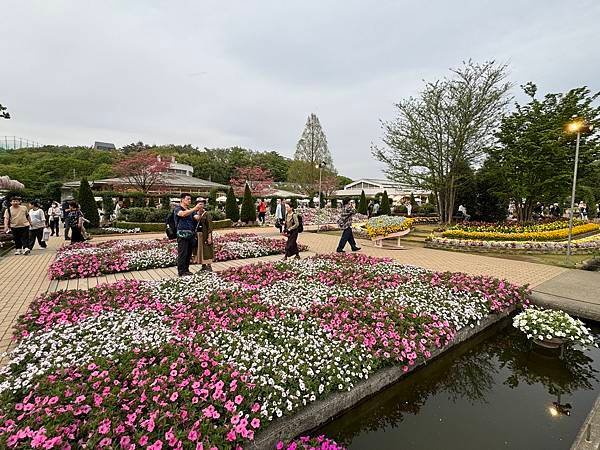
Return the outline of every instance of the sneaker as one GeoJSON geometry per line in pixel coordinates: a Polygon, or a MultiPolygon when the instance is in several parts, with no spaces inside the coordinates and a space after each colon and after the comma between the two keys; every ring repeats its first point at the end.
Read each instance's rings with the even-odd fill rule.
{"type": "Polygon", "coordinates": [[[343,250],[336,250],[337,253],[345,253],[345,251],[343,250]]]}
{"type": "Polygon", "coordinates": [[[14,254],[16,255],[20,255],[22,254],[22,250],[20,249],[16,249],[18,250],[15,250],[14,254]]]}
{"type": "Polygon", "coordinates": [[[194,274],[192,273],[188,271],[189,272],[185,272],[178,276],[182,277],[191,276],[194,274]]]}
{"type": "Polygon", "coordinates": [[[30,249],[29,248],[25,248],[27,249],[24,249],[22,254],[27,255],[30,253],[30,249]]]}
{"type": "Polygon", "coordinates": [[[362,248],[358,247],[351,250],[354,252],[356,252],[362,250],[360,249],[362,248]]]}

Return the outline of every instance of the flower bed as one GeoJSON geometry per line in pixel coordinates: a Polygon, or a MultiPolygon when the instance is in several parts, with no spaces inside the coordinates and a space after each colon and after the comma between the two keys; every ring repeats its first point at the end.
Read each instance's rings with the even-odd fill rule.
{"type": "MultiPolygon", "coordinates": [[[[456,225],[442,233],[442,237],[454,239],[486,240],[497,241],[550,241],[564,239],[568,238],[568,221],[555,221],[544,224],[527,226],[523,227],[515,225],[507,226],[498,225],[494,226],[490,225],[478,225],[474,226],[464,225],[456,225]]],[[[587,223],[579,220],[574,222],[572,232],[572,236],[593,232],[600,230],[600,225],[593,223],[587,223]]]]}
{"type": "MultiPolygon", "coordinates": [[[[438,248],[467,251],[489,251],[533,253],[564,253],[567,248],[567,241],[562,241],[558,242],[554,241],[531,242],[523,241],[498,241],[442,238],[431,236],[426,241],[426,246],[432,248],[438,248]]],[[[592,254],[600,251],[600,233],[586,238],[572,240],[571,246],[574,253],[587,254],[592,254]]]]}
{"type": "MultiPolygon", "coordinates": [[[[18,322],[15,333],[18,343],[9,355],[10,363],[0,370],[0,447],[115,448],[240,448],[250,444],[255,434],[276,418],[289,415],[311,403],[340,391],[348,391],[382,367],[397,366],[405,371],[430,357],[432,351],[449,345],[458,330],[479,323],[482,319],[527,301],[525,289],[492,278],[454,273],[437,273],[380,259],[355,254],[321,256],[297,261],[259,264],[233,269],[218,274],[205,272],[188,278],[149,282],[128,280],[87,290],[60,291],[38,297],[18,322]]],[[[309,442],[300,440],[289,447],[309,442]]]]}
{"type": "Polygon", "coordinates": [[[106,227],[105,227],[93,230],[93,234],[136,234],[141,232],[141,229],[139,227],[133,228],[106,227]]]}
{"type": "MultiPolygon", "coordinates": [[[[175,266],[177,262],[177,242],[165,239],[155,239],[151,240],[114,240],[97,243],[82,243],[60,248],[55,259],[49,267],[49,275],[51,279],[58,279],[81,278],[134,270],[143,270],[155,268],[175,266]]],[[[285,240],[267,238],[253,234],[228,233],[223,235],[214,235],[215,261],[221,261],[259,257],[276,254],[283,254],[285,250],[285,240]]],[[[308,247],[300,245],[300,250],[305,251],[308,247]]]]}
{"type": "MultiPolygon", "coordinates": [[[[341,212],[341,209],[327,207],[322,209],[316,208],[300,207],[295,211],[299,214],[302,215],[304,226],[313,225],[319,225],[336,224],[341,212]]],[[[359,222],[367,220],[367,216],[362,214],[355,214],[352,219],[359,222]]],[[[276,224],[274,215],[269,214],[267,218],[267,222],[272,225],[276,224]]]]}
{"type": "Polygon", "coordinates": [[[366,228],[368,236],[371,238],[388,235],[410,229],[413,223],[413,219],[399,216],[377,216],[369,219],[366,223],[366,228]]]}
{"type": "Polygon", "coordinates": [[[522,312],[514,317],[513,322],[513,326],[526,334],[528,339],[535,339],[540,341],[556,339],[563,340],[570,344],[579,344],[585,346],[594,345],[594,340],[589,329],[579,320],[572,317],[563,311],[555,310],[547,310],[532,307],[526,309],[522,312]]]}

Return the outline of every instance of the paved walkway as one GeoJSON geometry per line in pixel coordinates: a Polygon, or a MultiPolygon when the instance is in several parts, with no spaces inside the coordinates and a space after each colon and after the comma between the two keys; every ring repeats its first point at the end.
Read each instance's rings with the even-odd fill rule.
{"type": "MultiPolygon", "coordinates": [[[[175,268],[168,268],[108,275],[94,278],[59,281],[50,281],[47,276],[47,269],[54,256],[56,249],[65,242],[61,239],[52,238],[46,250],[36,248],[29,256],[11,256],[0,258],[0,353],[9,347],[12,328],[18,316],[25,312],[30,302],[38,295],[60,289],[86,289],[105,282],[112,282],[122,279],[152,280],[176,277],[175,268]]],[[[552,266],[464,253],[414,247],[409,247],[405,250],[396,250],[375,248],[370,241],[358,240],[362,248],[361,252],[372,256],[392,258],[402,263],[415,265],[438,271],[459,271],[471,274],[484,274],[506,279],[516,284],[528,284],[535,289],[540,285],[546,290],[558,289],[574,276],[581,272],[552,266]],[[560,285],[545,284],[555,279],[564,281],[560,285]]],[[[329,253],[335,251],[339,237],[328,234],[304,232],[300,235],[299,242],[308,245],[311,253],[329,253]]],[[[592,290],[588,301],[600,312],[600,294],[593,296],[600,291],[600,273],[593,273],[586,281],[586,286],[592,290]]],[[[280,255],[263,258],[232,261],[214,264],[214,270],[222,270],[259,261],[280,259],[280,255]]],[[[139,239],[162,238],[163,234],[156,234],[96,237],[94,241],[117,239],[139,239]]],[[[251,232],[276,237],[278,232],[271,227],[262,228],[222,230],[218,232],[251,232]]],[[[577,289],[568,288],[570,292],[577,293],[577,289]]]]}

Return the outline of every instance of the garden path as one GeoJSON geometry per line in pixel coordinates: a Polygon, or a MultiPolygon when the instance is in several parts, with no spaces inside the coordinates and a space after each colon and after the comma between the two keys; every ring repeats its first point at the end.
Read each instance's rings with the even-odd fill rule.
{"type": "MultiPolygon", "coordinates": [[[[54,256],[56,249],[65,242],[61,239],[52,238],[49,244],[49,248],[45,250],[35,248],[30,256],[9,256],[0,258],[0,352],[5,351],[11,344],[10,338],[16,318],[26,310],[30,302],[41,293],[63,289],[86,289],[105,282],[112,282],[122,279],[132,279],[151,280],[176,277],[175,267],[117,274],[78,280],[50,281],[47,276],[47,269],[54,256]]],[[[532,288],[569,271],[570,270],[552,266],[464,253],[414,247],[409,247],[405,250],[395,250],[375,248],[370,241],[359,240],[359,244],[364,248],[361,252],[372,256],[392,258],[402,263],[415,265],[438,271],[460,271],[472,274],[483,274],[503,278],[518,284],[529,284],[532,288]]],[[[300,235],[299,242],[308,245],[310,250],[305,254],[334,252],[339,238],[330,234],[305,232],[300,235]]],[[[214,264],[215,271],[262,261],[278,260],[281,256],[223,262],[214,264]]],[[[95,237],[95,241],[115,239],[138,239],[163,238],[163,234],[150,234],[109,236],[95,237]]],[[[250,232],[272,236],[277,236],[277,232],[271,227],[260,228],[220,230],[225,233],[236,232],[250,232]]]]}

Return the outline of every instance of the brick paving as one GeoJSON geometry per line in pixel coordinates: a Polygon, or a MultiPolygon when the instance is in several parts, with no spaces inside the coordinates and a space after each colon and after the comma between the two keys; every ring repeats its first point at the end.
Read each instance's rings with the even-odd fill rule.
{"type": "MultiPolygon", "coordinates": [[[[35,248],[31,254],[26,256],[8,256],[0,258],[0,353],[8,349],[10,345],[13,326],[18,316],[25,312],[30,302],[38,295],[60,289],[87,289],[102,283],[126,279],[153,280],[176,277],[176,268],[168,268],[122,273],[76,280],[50,281],[47,275],[47,269],[53,258],[57,248],[64,244],[64,239],[51,238],[48,249],[35,248]]],[[[358,240],[362,248],[361,252],[372,256],[392,258],[406,264],[411,264],[438,271],[460,271],[472,274],[485,274],[505,279],[518,284],[529,284],[532,288],[569,270],[552,266],[464,253],[413,247],[409,247],[405,250],[376,249],[370,241],[358,240]]],[[[309,251],[302,256],[307,256],[314,253],[329,253],[335,251],[339,237],[328,234],[304,232],[300,235],[299,242],[309,246],[309,251]]],[[[216,271],[262,261],[281,259],[281,255],[262,258],[241,260],[213,264],[216,271]]],[[[164,237],[164,234],[150,234],[110,236],[95,237],[94,242],[113,239],[144,239],[164,237]]],[[[260,228],[223,230],[218,232],[251,232],[276,237],[278,232],[271,227],[260,228]]]]}

